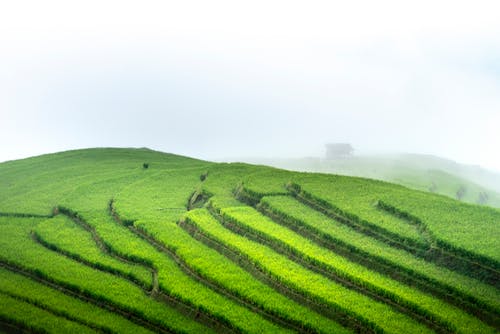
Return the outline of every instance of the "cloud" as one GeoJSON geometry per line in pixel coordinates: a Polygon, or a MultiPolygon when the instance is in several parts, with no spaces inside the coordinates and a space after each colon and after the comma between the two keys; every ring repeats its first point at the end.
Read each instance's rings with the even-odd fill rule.
{"type": "Polygon", "coordinates": [[[452,1],[422,1],[411,3],[396,1],[343,1],[257,1],[245,4],[231,1],[152,1],[140,4],[131,1],[81,2],[53,1],[44,2],[14,1],[0,5],[0,31],[9,33],[0,34],[0,140],[14,144],[0,149],[0,160],[74,147],[99,146],[143,146],[206,158],[236,155],[303,155],[320,154],[326,141],[347,141],[362,149],[429,153],[500,169],[495,146],[500,141],[493,124],[498,124],[500,74],[498,65],[500,26],[497,17],[499,6],[495,1],[460,2],[452,1]]]}

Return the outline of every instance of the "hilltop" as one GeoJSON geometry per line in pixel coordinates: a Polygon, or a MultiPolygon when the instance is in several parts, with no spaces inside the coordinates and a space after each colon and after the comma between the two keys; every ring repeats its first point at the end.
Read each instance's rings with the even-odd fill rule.
{"type": "Polygon", "coordinates": [[[410,189],[400,185],[364,178],[315,173],[302,173],[242,163],[216,163],[144,149],[97,148],[64,152],[0,163],[0,329],[35,332],[180,333],[220,332],[268,333],[293,332],[334,333],[366,332],[405,333],[496,333],[500,328],[500,210],[461,202],[441,195],[410,189]]]}

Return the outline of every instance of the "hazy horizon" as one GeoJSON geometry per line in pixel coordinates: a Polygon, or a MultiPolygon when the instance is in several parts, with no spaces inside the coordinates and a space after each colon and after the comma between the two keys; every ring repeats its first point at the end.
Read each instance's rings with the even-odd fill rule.
{"type": "MultiPolygon", "coordinates": [[[[115,146],[99,146],[94,147],[82,147],[70,148],[62,150],[53,151],[49,151],[33,155],[21,156],[17,158],[0,161],[0,163],[30,158],[42,155],[59,153],[69,151],[91,149],[109,148],[128,149],[145,149],[197,159],[215,162],[238,162],[259,164],[272,161],[297,161],[311,159],[319,159],[319,161],[327,162],[331,161],[325,155],[325,149],[318,154],[300,155],[256,155],[224,156],[207,158],[198,156],[186,155],[180,152],[169,151],[165,151],[151,147],[115,146]]],[[[495,169],[482,166],[481,165],[458,161],[447,157],[430,154],[415,152],[393,151],[357,150],[355,149],[351,156],[338,159],[345,159],[368,158],[372,157],[378,159],[386,157],[392,159],[400,157],[408,156],[432,158],[458,164],[458,165],[468,167],[479,168],[500,175],[500,171],[495,169]]]]}
{"type": "Polygon", "coordinates": [[[324,144],[331,142],[349,142],[360,152],[412,153],[432,155],[500,172],[499,136],[500,114],[500,24],[497,18],[500,6],[496,1],[455,2],[446,0],[413,3],[356,1],[348,2],[314,1],[256,1],[246,4],[230,1],[147,2],[113,1],[106,2],[24,1],[8,2],[0,5],[0,138],[0,162],[52,152],[89,147],[142,147],[209,160],[237,157],[299,157],[324,155],[324,144]]]}

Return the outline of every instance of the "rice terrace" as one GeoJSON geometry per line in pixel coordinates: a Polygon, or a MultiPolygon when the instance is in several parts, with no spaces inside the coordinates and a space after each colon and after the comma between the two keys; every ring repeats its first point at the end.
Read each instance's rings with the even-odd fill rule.
{"type": "Polygon", "coordinates": [[[464,203],[444,196],[410,189],[382,181],[336,175],[292,172],[264,166],[236,163],[216,163],[145,149],[98,148],[62,152],[0,163],[0,331],[39,333],[440,333],[499,333],[500,326],[500,209],[464,203]]]}

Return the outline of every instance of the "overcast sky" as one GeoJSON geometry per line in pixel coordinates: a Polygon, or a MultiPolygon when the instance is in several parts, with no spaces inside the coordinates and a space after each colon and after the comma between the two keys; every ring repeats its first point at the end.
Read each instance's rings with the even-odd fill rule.
{"type": "Polygon", "coordinates": [[[428,153],[500,170],[500,1],[494,1],[270,1],[29,1],[15,0],[0,3],[0,161],[68,149],[100,146],[143,147],[208,159],[250,156],[281,157],[322,155],[326,142],[349,142],[360,151],[428,153]]]}

